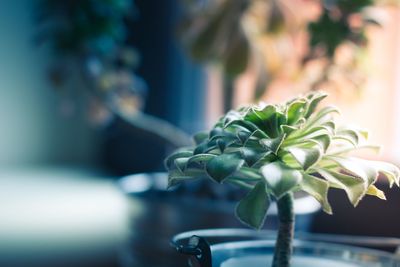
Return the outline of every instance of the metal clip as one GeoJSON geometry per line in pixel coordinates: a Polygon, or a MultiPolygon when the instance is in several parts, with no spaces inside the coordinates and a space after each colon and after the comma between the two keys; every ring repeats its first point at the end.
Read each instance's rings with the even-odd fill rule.
{"type": "MultiPolygon", "coordinates": [[[[178,252],[187,255],[194,256],[196,260],[200,265],[200,267],[212,267],[211,252],[210,246],[207,241],[203,238],[198,236],[192,236],[189,240],[187,245],[175,244],[175,246],[178,252]]],[[[189,264],[191,264],[190,261],[189,264]]]]}

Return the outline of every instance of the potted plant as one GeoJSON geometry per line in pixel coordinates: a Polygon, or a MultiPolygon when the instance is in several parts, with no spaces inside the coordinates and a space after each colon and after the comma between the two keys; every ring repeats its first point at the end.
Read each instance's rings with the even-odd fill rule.
{"type": "Polygon", "coordinates": [[[366,148],[376,149],[376,146],[370,146],[365,143],[368,136],[367,132],[351,127],[340,127],[334,122],[333,114],[338,113],[338,109],[330,106],[317,110],[317,106],[327,95],[321,92],[315,92],[293,99],[283,104],[249,106],[230,111],[218,120],[211,131],[200,133],[194,136],[195,146],[182,148],[167,158],[165,163],[169,173],[169,187],[174,186],[183,181],[195,179],[208,179],[221,184],[234,184],[249,191],[236,206],[236,216],[244,224],[256,229],[262,229],[269,206],[274,199],[278,207],[279,226],[272,263],[272,267],[283,267],[290,266],[293,243],[294,216],[293,209],[293,192],[304,191],[320,202],[324,211],[331,214],[332,210],[328,200],[328,192],[330,188],[343,189],[352,204],[356,206],[365,195],[371,195],[385,200],[385,194],[374,185],[380,173],[388,179],[390,185],[399,185],[400,170],[395,166],[386,162],[366,160],[348,155],[354,150],[366,148]]]}

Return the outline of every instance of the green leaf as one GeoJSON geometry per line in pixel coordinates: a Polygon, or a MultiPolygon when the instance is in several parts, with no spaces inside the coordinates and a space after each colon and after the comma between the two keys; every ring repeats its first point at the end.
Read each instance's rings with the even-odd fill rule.
{"type": "Polygon", "coordinates": [[[265,165],[261,168],[261,172],[265,179],[269,188],[270,188],[275,197],[279,199],[281,197],[287,193],[292,190],[300,183],[302,179],[302,175],[300,171],[291,168],[279,161],[276,161],[265,165]]]}
{"type": "Polygon", "coordinates": [[[384,192],[379,189],[375,186],[374,185],[370,185],[368,189],[366,194],[369,195],[375,196],[383,200],[386,200],[386,197],[384,192]]]}
{"type": "Polygon", "coordinates": [[[279,136],[275,138],[266,138],[259,140],[259,143],[266,149],[274,153],[276,155],[285,137],[284,133],[283,135],[279,136]]]}
{"type": "Polygon", "coordinates": [[[310,128],[315,125],[320,125],[332,120],[330,114],[332,113],[336,113],[340,114],[340,112],[337,108],[332,106],[328,106],[323,108],[317,113],[310,117],[308,119],[304,127],[305,129],[310,128]]]}
{"type": "Polygon", "coordinates": [[[331,130],[329,131],[332,133],[334,133],[335,132],[336,126],[335,122],[331,121],[326,121],[328,122],[324,122],[324,123],[320,125],[326,127],[331,130]]]}
{"type": "Polygon", "coordinates": [[[364,196],[367,190],[367,185],[365,181],[359,178],[333,171],[328,170],[318,169],[318,173],[323,177],[334,187],[342,189],[345,191],[351,203],[355,206],[357,206],[359,202],[364,196]]]}
{"type": "Polygon", "coordinates": [[[319,147],[314,145],[314,146],[309,147],[301,146],[293,146],[286,149],[297,161],[305,171],[308,169],[320,160],[322,155],[322,148],[319,147]]]}
{"type": "Polygon", "coordinates": [[[386,162],[378,161],[370,161],[369,163],[373,165],[379,173],[382,173],[388,180],[391,187],[394,183],[395,184],[398,186],[400,185],[399,180],[400,175],[400,171],[398,167],[392,164],[386,162]]]}
{"type": "Polygon", "coordinates": [[[176,170],[169,170],[168,175],[168,185],[167,187],[169,188],[178,184],[182,182],[187,180],[191,180],[195,179],[202,178],[206,175],[205,174],[203,170],[186,170],[183,174],[180,170],[174,169],[176,170]]]}
{"type": "MultiPolygon", "coordinates": [[[[249,130],[251,132],[255,132],[253,131],[259,130],[256,124],[253,123],[249,121],[243,120],[233,120],[226,124],[225,128],[229,127],[230,126],[240,126],[244,128],[245,129],[249,130]]],[[[266,135],[265,133],[264,135],[266,135]]]]}
{"type": "Polygon", "coordinates": [[[252,168],[258,169],[267,164],[274,162],[278,160],[278,156],[273,153],[267,153],[252,166],[252,168]]]}
{"type": "Polygon", "coordinates": [[[242,116],[241,113],[235,110],[230,110],[223,118],[223,127],[227,127],[233,122],[240,120],[242,120],[242,116]]]}
{"type": "Polygon", "coordinates": [[[227,147],[227,142],[226,144],[225,140],[221,139],[218,139],[216,142],[218,147],[222,154],[223,153],[224,153],[225,148],[227,147]]]}
{"type": "Polygon", "coordinates": [[[207,162],[216,157],[216,155],[210,154],[196,154],[188,159],[187,166],[189,166],[194,163],[201,164],[199,165],[203,165],[207,162]]]}
{"type": "Polygon", "coordinates": [[[293,140],[302,141],[305,139],[307,139],[315,137],[322,135],[332,135],[332,132],[330,128],[326,126],[320,125],[316,126],[314,126],[306,128],[303,128],[292,132],[285,141],[286,142],[292,142],[293,140]]]}
{"type": "Polygon", "coordinates": [[[196,133],[193,137],[194,140],[196,145],[198,145],[203,142],[207,140],[209,136],[208,132],[198,132],[200,133],[196,133]]]}
{"type": "Polygon", "coordinates": [[[375,183],[377,179],[378,175],[378,171],[376,169],[373,165],[369,164],[369,162],[358,158],[351,157],[329,156],[328,159],[333,161],[340,165],[346,172],[350,173],[350,174],[363,179],[367,185],[367,187],[370,185],[375,183]]]}
{"type": "Polygon", "coordinates": [[[249,137],[250,137],[251,133],[246,131],[239,131],[237,134],[238,139],[240,140],[241,144],[245,144],[249,137]]]}
{"type": "Polygon", "coordinates": [[[226,178],[234,173],[243,166],[243,165],[245,161],[239,157],[241,156],[237,154],[222,154],[210,160],[206,165],[206,171],[209,176],[214,180],[219,183],[223,182],[226,178]]]}
{"type": "Polygon", "coordinates": [[[193,155],[193,151],[189,150],[178,150],[165,159],[164,163],[166,168],[169,169],[170,169],[176,166],[174,162],[175,162],[175,159],[180,158],[185,158],[189,157],[193,155]]]}
{"type": "Polygon", "coordinates": [[[311,138],[309,141],[314,142],[320,146],[323,150],[325,152],[327,151],[331,143],[331,139],[330,135],[326,134],[321,134],[323,135],[316,136],[311,138]]]}
{"type": "Polygon", "coordinates": [[[176,158],[174,162],[177,168],[178,169],[182,172],[184,172],[186,168],[188,160],[190,159],[188,158],[176,158]]]}
{"type": "Polygon", "coordinates": [[[215,143],[211,143],[206,141],[196,146],[193,153],[194,155],[207,153],[208,152],[217,148],[216,144],[215,143]]]}
{"type": "Polygon", "coordinates": [[[294,101],[291,103],[290,104],[287,111],[287,119],[288,117],[287,123],[290,125],[297,123],[300,118],[303,117],[307,107],[307,102],[304,100],[300,99],[295,101],[294,101]]]}
{"type": "Polygon", "coordinates": [[[357,132],[353,130],[349,129],[341,129],[343,130],[338,130],[335,136],[334,135],[334,139],[340,139],[344,140],[348,142],[354,146],[357,146],[359,142],[359,136],[357,132]]]}
{"type": "Polygon", "coordinates": [[[254,187],[237,205],[235,211],[237,218],[243,223],[253,228],[258,229],[262,228],[266,217],[267,211],[269,207],[271,201],[266,189],[264,182],[258,182],[254,187]]]}
{"type": "Polygon", "coordinates": [[[211,140],[212,140],[216,138],[230,136],[228,135],[232,135],[232,134],[226,131],[225,130],[224,128],[220,127],[215,127],[210,131],[209,138],[211,140]]]}
{"type": "Polygon", "coordinates": [[[237,180],[239,180],[249,182],[259,181],[264,178],[263,177],[256,169],[248,167],[243,167],[241,168],[233,174],[228,177],[226,181],[237,180]]]}
{"type": "Polygon", "coordinates": [[[311,175],[303,173],[303,178],[300,184],[300,188],[315,198],[321,204],[324,211],[329,214],[332,214],[332,209],[329,203],[327,196],[329,188],[329,184],[327,181],[323,180],[311,175]]]}
{"type": "Polygon", "coordinates": [[[262,130],[270,137],[273,138],[278,137],[281,133],[281,129],[279,125],[286,124],[286,115],[278,111],[276,106],[272,105],[268,105],[261,109],[257,108],[253,108],[249,109],[245,116],[245,120],[249,120],[256,125],[262,130]]]}
{"type": "Polygon", "coordinates": [[[317,93],[312,94],[307,97],[308,98],[310,102],[309,102],[306,114],[304,116],[305,118],[309,118],[313,113],[318,105],[327,95],[326,93],[319,92],[315,92],[317,93]]]}
{"type": "Polygon", "coordinates": [[[246,162],[246,164],[250,167],[251,167],[262,158],[271,152],[267,152],[261,147],[242,147],[241,150],[242,156],[246,162]]]}
{"type": "Polygon", "coordinates": [[[297,130],[298,130],[298,128],[293,126],[285,125],[281,125],[281,127],[280,125],[281,129],[284,134],[288,135],[293,132],[297,130]]]}

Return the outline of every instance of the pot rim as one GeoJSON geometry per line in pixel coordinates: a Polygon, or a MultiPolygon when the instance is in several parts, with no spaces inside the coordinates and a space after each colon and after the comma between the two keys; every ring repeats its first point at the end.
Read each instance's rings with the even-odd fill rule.
{"type": "MultiPolygon", "coordinates": [[[[341,252],[345,250],[349,250],[354,253],[369,253],[377,256],[396,259],[400,262],[400,257],[388,252],[375,249],[339,244],[326,242],[306,241],[295,239],[293,241],[293,246],[296,250],[297,247],[306,248],[310,248],[314,249],[316,248],[330,251],[341,252]]],[[[275,246],[275,240],[252,240],[250,241],[242,241],[226,242],[215,244],[210,246],[212,252],[217,252],[221,250],[246,249],[252,248],[271,247],[275,246]]]]}
{"type": "MultiPolygon", "coordinates": [[[[206,267],[217,266],[228,259],[233,258],[247,256],[268,255],[272,253],[275,246],[276,231],[264,230],[258,232],[248,229],[223,228],[221,229],[206,229],[184,232],[176,235],[172,238],[171,243],[178,251],[186,255],[194,256],[199,260],[200,266],[206,267]],[[213,238],[222,238],[220,242],[209,243],[208,241],[213,238]]],[[[312,234],[298,233],[293,244],[295,255],[306,255],[323,258],[328,257],[332,259],[358,263],[358,264],[369,263],[383,263],[396,264],[393,266],[400,266],[400,254],[366,247],[370,246],[375,246],[380,245],[387,248],[391,246],[395,248],[400,246],[400,239],[396,238],[374,237],[350,236],[322,234],[312,234]],[[363,246],[355,246],[356,243],[365,245],[363,246]]]]}
{"type": "MultiPolygon", "coordinates": [[[[400,256],[400,238],[369,236],[354,236],[348,235],[326,234],[315,233],[295,232],[295,240],[309,241],[336,244],[345,244],[353,246],[360,246],[392,248],[397,248],[400,256]]],[[[228,237],[241,238],[251,238],[255,240],[266,240],[264,239],[276,240],[277,232],[273,230],[262,230],[256,231],[251,229],[241,228],[212,228],[210,229],[199,229],[176,234],[171,240],[172,244],[179,244],[193,236],[200,236],[204,238],[228,237]]]]}

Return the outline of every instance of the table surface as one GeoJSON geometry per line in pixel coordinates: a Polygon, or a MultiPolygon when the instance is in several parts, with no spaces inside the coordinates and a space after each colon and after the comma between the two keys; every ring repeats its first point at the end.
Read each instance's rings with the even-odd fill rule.
{"type": "MultiPolygon", "coordinates": [[[[118,189],[114,181],[89,172],[66,169],[52,169],[40,170],[29,169],[14,171],[0,171],[0,203],[7,203],[0,206],[1,221],[0,228],[0,266],[18,267],[41,266],[75,266],[170,267],[187,267],[187,259],[176,252],[169,243],[172,236],[181,232],[199,229],[216,228],[243,227],[233,216],[233,206],[219,206],[213,202],[203,205],[185,198],[179,198],[166,194],[149,194],[128,196],[118,189]]],[[[389,190],[388,198],[391,202],[384,202],[368,197],[357,209],[353,209],[341,192],[334,191],[330,196],[336,215],[330,216],[318,213],[313,224],[313,231],[348,234],[392,236],[400,236],[400,216],[396,212],[400,197],[398,190],[389,190]]]]}

